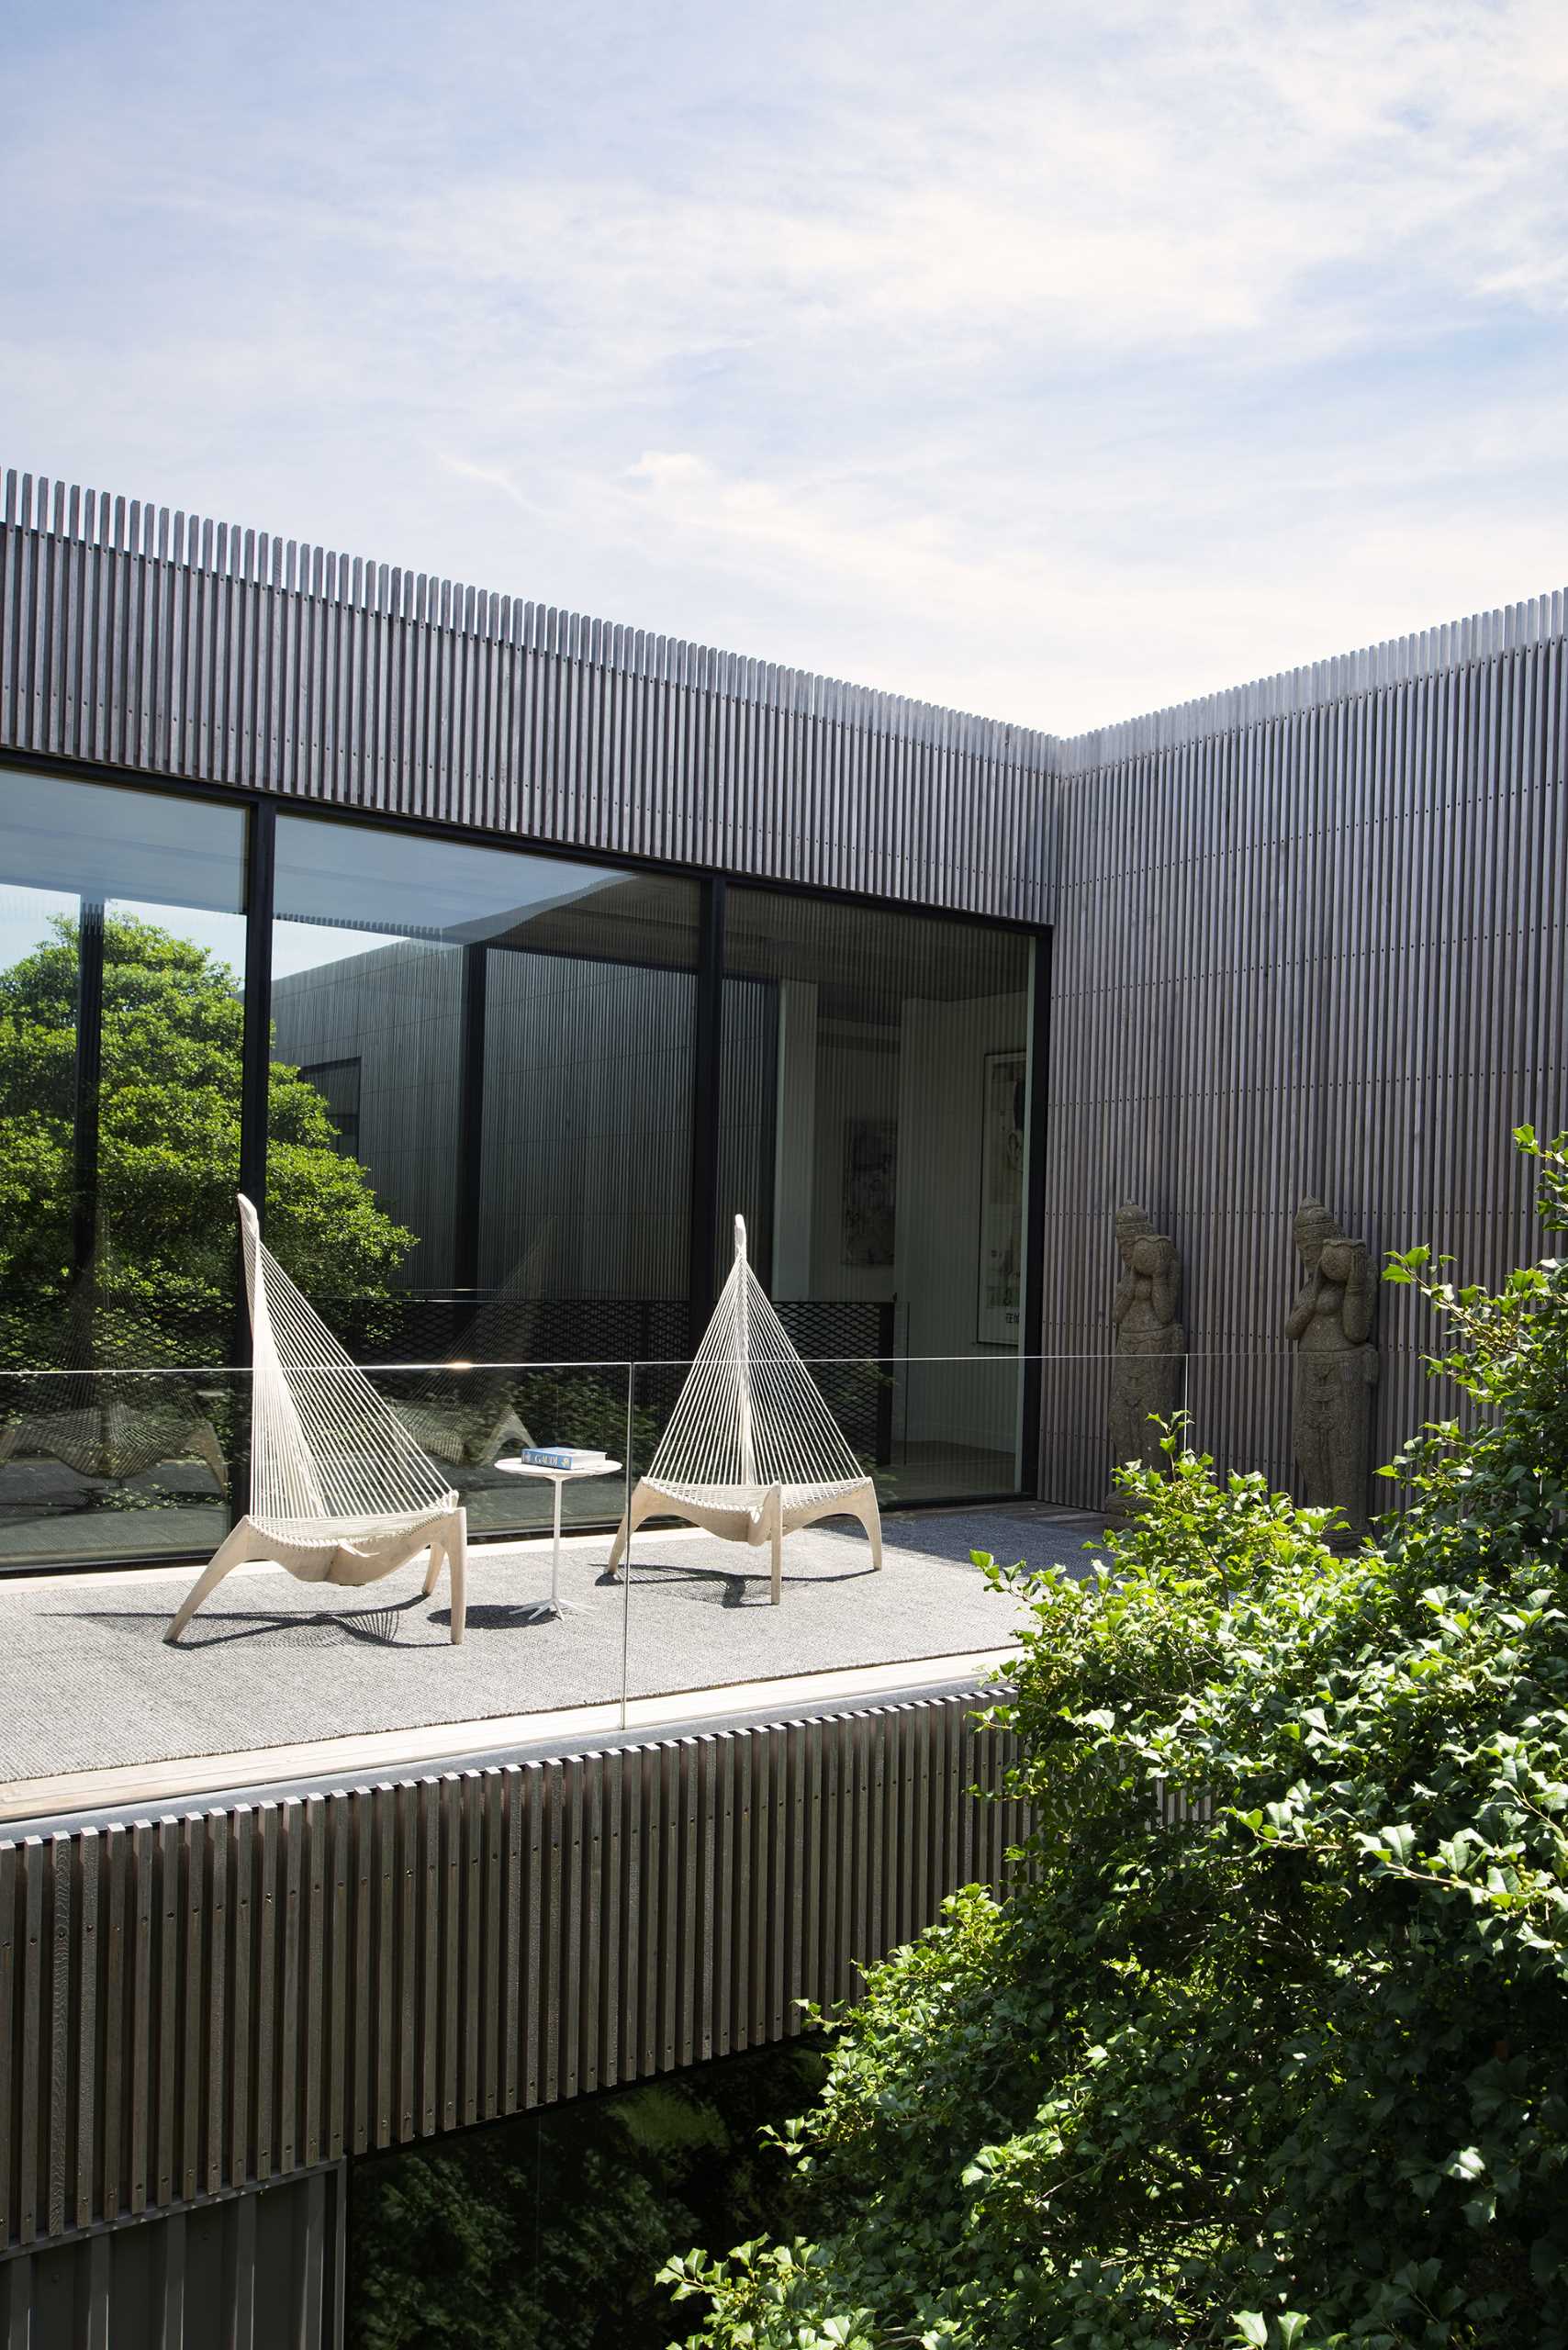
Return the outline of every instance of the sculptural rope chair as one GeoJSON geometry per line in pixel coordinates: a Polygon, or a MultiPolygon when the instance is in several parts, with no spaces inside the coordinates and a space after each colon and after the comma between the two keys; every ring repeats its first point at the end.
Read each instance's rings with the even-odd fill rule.
{"type": "Polygon", "coordinates": [[[239,1202],[252,1337],[252,1508],[219,1548],[177,1613],[166,1637],[173,1641],[225,1574],[247,1560],[273,1560],[301,1580],[358,1586],[376,1579],[430,1550],[425,1593],[432,1591],[443,1557],[450,1572],[452,1640],[460,1643],[465,1628],[466,1514],[399,1420],[330,1333],[263,1243],[253,1206],[241,1194],[239,1202]]]}
{"type": "Polygon", "coordinates": [[[674,1516],[731,1539],[772,1547],[771,1600],[777,1606],[781,1596],[781,1546],[784,1534],[834,1515],[857,1517],[870,1539],[873,1570],[881,1567],[880,1524],[874,1490],[747,1262],[745,1221],[736,1215],[734,1262],[648,1471],[639,1482],[616,1535],[608,1568],[612,1578],[636,1527],[651,1516],[674,1516]]]}

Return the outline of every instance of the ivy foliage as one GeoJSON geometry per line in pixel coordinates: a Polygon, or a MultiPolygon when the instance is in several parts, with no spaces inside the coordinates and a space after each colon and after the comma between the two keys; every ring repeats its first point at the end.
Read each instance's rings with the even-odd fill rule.
{"type": "MultiPolygon", "coordinates": [[[[1299,1509],[1253,1475],[1224,1481],[1170,1428],[1161,1469],[1124,1474],[1138,1513],[1093,1574],[991,1572],[1029,1595],[1033,1613],[998,1722],[1017,1733],[1035,1826],[1009,1900],[969,1887],[921,1941],[869,1970],[865,2003],[838,2020],[825,2092],[784,2134],[808,2190],[811,2237],[673,2259],[664,2280],[701,2308],[700,2350],[867,2350],[1205,2344],[1562,2350],[1568,2334],[1568,1261],[1547,1258],[1487,1294],[1415,1249],[1389,1267],[1446,1318],[1452,1345],[1433,1365],[1462,1392],[1461,1419],[1428,1426],[1394,1465],[1406,1502],[1354,1556],[1335,1555],[1326,1512],[1299,1509]]],[[[1524,1128],[1549,1230],[1568,1230],[1568,1136],[1544,1146],[1524,1128]]]]}

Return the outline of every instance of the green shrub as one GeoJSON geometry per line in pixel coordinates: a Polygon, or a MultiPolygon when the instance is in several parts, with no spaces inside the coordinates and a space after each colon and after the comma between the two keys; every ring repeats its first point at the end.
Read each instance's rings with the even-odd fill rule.
{"type": "MultiPolygon", "coordinates": [[[[1421,1250],[1391,1266],[1451,1323],[1455,1347],[1436,1366],[1464,1391],[1473,1425],[1433,1424],[1394,1465],[1410,1500],[1356,1555],[1335,1556],[1322,1513],[1299,1509],[1252,1476],[1225,1482],[1168,1430],[1163,1469],[1126,1477],[1142,1508],[1088,1583],[1054,1570],[1025,1582],[1034,1613],[999,1720],[1017,1730],[1036,1828],[1009,1901],[969,1888],[922,1941],[870,1970],[866,2003],[840,2020],[823,2098],[787,2132],[809,2189],[814,2239],[671,2262],[665,2281],[709,2303],[695,2343],[760,2350],[1012,2345],[1365,2344],[1396,2350],[1568,2344],[1568,1620],[1563,1612],[1568,1474],[1568,1263],[1548,1259],[1491,1293],[1451,1287],[1421,1250]]],[[[1547,1147],[1519,1133],[1540,1167],[1542,1222],[1568,1230],[1568,1136],[1547,1147]]]]}

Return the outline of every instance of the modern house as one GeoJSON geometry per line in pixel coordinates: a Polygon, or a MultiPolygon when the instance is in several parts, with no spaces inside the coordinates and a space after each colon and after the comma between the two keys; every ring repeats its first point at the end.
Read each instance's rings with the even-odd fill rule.
{"type": "MultiPolygon", "coordinates": [[[[205,1558],[243,1503],[243,1333],[230,1199],[242,1186],[295,1278],[394,1395],[465,1427],[453,1472],[483,1533],[537,1524],[462,1415],[483,1377],[645,1448],[711,1306],[737,1209],[778,1313],[893,1505],[1098,1506],[1108,1482],[1116,1207],[1137,1201],[1182,1260],[1180,1393],[1204,1449],[1290,1484],[1293,1218],[1310,1197],[1372,1251],[1428,1239],[1485,1279],[1538,1252],[1513,1126],[1568,1125],[1568,664],[1562,597],[1547,597],[1069,740],[962,715],[13,473],[0,521],[0,1048],[9,1177],[0,1192],[0,1580],[205,1558]]],[[[765,1661],[720,1703],[694,1679],[613,1723],[452,1698],[399,1760],[302,1736],[274,1756],[177,1750],[150,1716],[141,1773],[90,1783],[0,1758],[0,2342],[339,2341],[344,2166],[364,2154],[784,2035],[794,1998],[846,1992],[854,1963],[918,1929],[950,1886],[1000,1869],[1011,1822],[961,1792],[1002,1759],[969,1725],[977,1639],[956,1631],[890,1683],[866,1662],[810,1691],[765,1661]]],[[[1425,1333],[1402,1290],[1378,1302],[1374,1460],[1425,1415],[1425,1333]]],[[[617,1515],[578,1488],[579,1524],[617,1515]]]]}

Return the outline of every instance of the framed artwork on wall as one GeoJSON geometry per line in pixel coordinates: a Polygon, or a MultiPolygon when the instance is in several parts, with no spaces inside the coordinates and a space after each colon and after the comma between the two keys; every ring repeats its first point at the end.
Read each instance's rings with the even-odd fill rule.
{"type": "Polygon", "coordinates": [[[896,1194],[897,1126],[896,1119],[855,1117],[845,1121],[840,1250],[842,1265],[852,1268],[886,1268],[893,1266],[896,1194]]]}
{"type": "Polygon", "coordinates": [[[1017,1347],[1021,1324],[1026,1051],[1021,1049],[984,1056],[981,1131],[980,1200],[978,1253],[977,1344],[1017,1347]]]}

